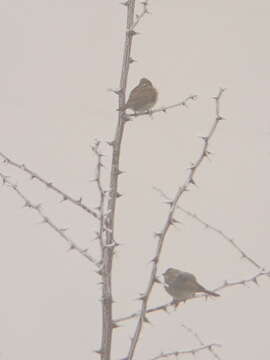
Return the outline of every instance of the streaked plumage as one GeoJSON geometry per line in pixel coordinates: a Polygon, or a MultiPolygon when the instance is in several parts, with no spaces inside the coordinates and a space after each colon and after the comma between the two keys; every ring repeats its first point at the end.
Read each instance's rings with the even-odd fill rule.
{"type": "Polygon", "coordinates": [[[131,109],[135,112],[142,112],[150,110],[155,104],[157,100],[158,96],[158,92],[157,91],[149,80],[145,78],[142,78],[139,83],[139,85],[134,88],[130,93],[127,103],[117,110],[123,111],[127,109],[131,109]]]}
{"type": "Polygon", "coordinates": [[[214,292],[208,290],[198,283],[195,276],[193,274],[176,269],[170,268],[163,274],[165,282],[165,289],[168,293],[168,294],[172,296],[175,301],[184,301],[194,296],[197,292],[202,292],[215,297],[220,296],[220,295],[214,292]]]}

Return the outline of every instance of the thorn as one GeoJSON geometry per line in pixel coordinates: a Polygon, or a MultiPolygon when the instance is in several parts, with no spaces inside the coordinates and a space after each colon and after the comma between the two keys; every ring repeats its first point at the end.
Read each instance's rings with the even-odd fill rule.
{"type": "Polygon", "coordinates": [[[115,329],[121,327],[121,326],[114,322],[112,322],[112,328],[115,329]]]}
{"type": "Polygon", "coordinates": [[[121,169],[117,169],[117,175],[122,175],[124,173],[126,172],[119,170],[121,169]]]}
{"type": "MultiPolygon", "coordinates": [[[[32,207],[38,211],[42,210],[41,209],[41,205],[42,207],[41,203],[39,204],[38,204],[32,207]]],[[[48,220],[46,217],[47,221],[45,222],[48,222],[48,220]]],[[[45,217],[44,216],[44,218],[45,218],[45,217]]]]}
{"type": "Polygon", "coordinates": [[[100,270],[95,271],[98,275],[102,276],[103,274],[103,267],[99,269],[100,270]]]}
{"type": "Polygon", "coordinates": [[[123,90],[121,89],[116,90],[114,89],[109,88],[108,91],[115,93],[117,95],[119,95],[123,93],[123,90]]]}
{"type": "Polygon", "coordinates": [[[192,177],[191,179],[190,177],[190,182],[189,180],[190,184],[191,184],[195,186],[197,186],[197,185],[192,177]]]}
{"type": "Polygon", "coordinates": [[[141,34],[133,30],[128,30],[127,33],[128,36],[133,36],[141,34]]]}
{"type": "Polygon", "coordinates": [[[143,321],[146,323],[151,324],[151,323],[146,316],[144,316],[143,321]]]}
{"type": "Polygon", "coordinates": [[[201,139],[206,143],[208,143],[208,137],[206,136],[200,136],[201,139]]]}
{"type": "Polygon", "coordinates": [[[46,182],[46,186],[50,188],[51,186],[52,188],[53,184],[52,182],[48,182],[47,184],[46,182]]]}
{"type": "MultiPolygon", "coordinates": [[[[113,243],[108,244],[104,244],[104,248],[113,248],[117,246],[115,241],[111,242],[113,243]]],[[[108,229],[107,230],[108,232],[108,229]]]]}
{"type": "Polygon", "coordinates": [[[126,2],[121,2],[121,5],[126,6],[128,6],[128,1],[124,1],[126,2]]]}
{"type": "Polygon", "coordinates": [[[180,301],[178,301],[175,299],[173,299],[171,303],[171,305],[173,305],[175,309],[176,310],[180,303],[180,301]]]}
{"type": "Polygon", "coordinates": [[[154,235],[155,237],[159,237],[160,238],[162,234],[161,232],[155,232],[154,235]]]}
{"type": "Polygon", "coordinates": [[[101,349],[97,350],[95,350],[92,352],[99,354],[103,354],[103,350],[101,349]]]}
{"type": "Polygon", "coordinates": [[[191,163],[190,168],[189,166],[188,170],[192,170],[196,167],[194,163],[191,163]]]}
{"type": "Polygon", "coordinates": [[[68,247],[67,251],[71,251],[75,249],[76,248],[73,242],[71,242],[69,248],[68,247]]]}
{"type": "Polygon", "coordinates": [[[180,224],[182,224],[182,222],[174,218],[172,218],[170,222],[172,226],[173,225],[177,223],[180,224]]]}
{"type": "Polygon", "coordinates": [[[150,261],[156,264],[158,263],[158,256],[156,256],[150,261]]]}
{"type": "Polygon", "coordinates": [[[67,196],[63,195],[62,200],[61,198],[60,203],[66,201],[68,199],[67,196]]]}
{"type": "Polygon", "coordinates": [[[146,295],[145,294],[142,294],[139,296],[140,297],[135,300],[144,301],[146,299],[146,295]]]}
{"type": "Polygon", "coordinates": [[[172,201],[164,201],[164,204],[170,206],[168,207],[172,207],[174,202],[172,201]]]}
{"type": "Polygon", "coordinates": [[[98,180],[98,178],[92,178],[94,179],[90,179],[89,182],[97,182],[98,180]]]}
{"type": "Polygon", "coordinates": [[[110,146],[114,146],[114,143],[116,142],[112,141],[107,141],[106,143],[110,146]]]}
{"type": "Polygon", "coordinates": [[[124,195],[117,192],[116,193],[116,198],[120,198],[120,197],[124,195]]]}
{"type": "Polygon", "coordinates": [[[129,57],[129,62],[131,65],[134,61],[135,62],[137,61],[135,60],[131,57],[129,57]]]}
{"type": "Polygon", "coordinates": [[[24,203],[23,207],[29,207],[30,209],[31,205],[29,201],[25,201],[25,205],[24,203]]]}

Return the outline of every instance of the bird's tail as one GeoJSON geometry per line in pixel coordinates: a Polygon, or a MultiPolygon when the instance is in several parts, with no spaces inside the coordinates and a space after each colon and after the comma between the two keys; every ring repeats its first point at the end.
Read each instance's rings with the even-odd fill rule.
{"type": "Polygon", "coordinates": [[[220,295],[217,293],[204,289],[203,291],[207,294],[211,296],[219,297],[220,295]]]}

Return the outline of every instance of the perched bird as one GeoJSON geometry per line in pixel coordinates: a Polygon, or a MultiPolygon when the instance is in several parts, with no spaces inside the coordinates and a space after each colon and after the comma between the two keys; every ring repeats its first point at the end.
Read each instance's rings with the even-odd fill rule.
{"type": "Polygon", "coordinates": [[[177,302],[184,301],[188,299],[193,297],[197,292],[202,292],[215,297],[220,296],[220,295],[214,292],[208,290],[198,283],[195,276],[190,273],[181,271],[173,268],[169,268],[163,275],[165,282],[165,289],[173,298],[177,302]]]}
{"type": "Polygon", "coordinates": [[[126,104],[119,108],[118,111],[123,111],[127,109],[132,109],[135,113],[138,112],[142,112],[150,110],[155,104],[157,100],[158,96],[158,92],[157,91],[149,80],[145,78],[142,78],[139,83],[139,85],[134,88],[130,93],[129,98],[126,104]]]}

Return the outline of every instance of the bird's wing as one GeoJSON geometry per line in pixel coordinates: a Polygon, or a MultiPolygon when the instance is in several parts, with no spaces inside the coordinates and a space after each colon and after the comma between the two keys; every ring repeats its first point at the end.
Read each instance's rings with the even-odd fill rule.
{"type": "Polygon", "coordinates": [[[184,289],[188,288],[192,291],[198,291],[198,284],[194,275],[186,272],[181,272],[174,281],[173,284],[174,286],[181,287],[184,289]]]}
{"type": "Polygon", "coordinates": [[[138,86],[132,90],[129,97],[127,104],[127,105],[131,106],[129,105],[140,103],[144,103],[146,99],[147,101],[147,102],[151,103],[156,101],[157,95],[156,91],[154,88],[144,87],[140,87],[138,86]]]}

